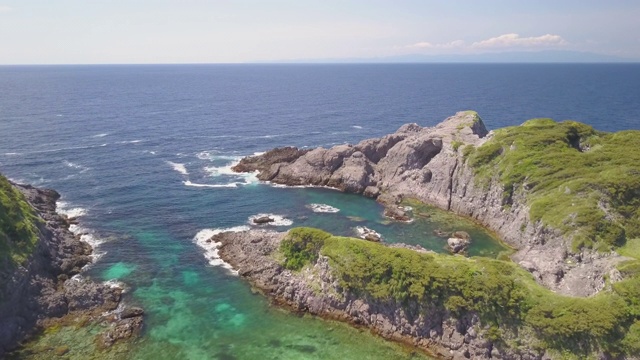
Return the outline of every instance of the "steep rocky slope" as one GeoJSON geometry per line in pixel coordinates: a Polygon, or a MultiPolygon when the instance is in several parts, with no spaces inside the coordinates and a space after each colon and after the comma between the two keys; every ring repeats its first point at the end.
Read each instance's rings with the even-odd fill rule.
{"type": "Polygon", "coordinates": [[[132,308],[123,312],[113,312],[120,304],[122,289],[88,280],[78,275],[84,266],[91,262],[91,246],[69,231],[70,220],[56,212],[56,201],[61,196],[53,190],[35,188],[31,186],[12,184],[0,174],[0,272],[0,356],[13,349],[23,340],[34,333],[42,326],[69,315],[104,321],[110,324],[106,331],[98,338],[102,346],[108,346],[119,339],[129,337],[140,329],[142,323],[142,309],[132,308]],[[104,316],[103,312],[112,312],[109,316],[104,316]],[[123,314],[136,314],[127,318],[123,314]]]}
{"type": "Polygon", "coordinates": [[[411,344],[444,359],[573,359],[598,358],[638,359],[640,324],[635,314],[638,309],[637,281],[630,279],[616,284],[613,291],[588,298],[573,298],[557,295],[535,283],[530,274],[513,263],[483,258],[468,259],[461,256],[440,255],[417,247],[395,244],[390,246],[358,239],[333,236],[318,229],[296,228],[284,233],[255,230],[217,234],[207,241],[218,248],[219,256],[237,270],[239,274],[276,303],[301,311],[366,327],[386,338],[411,344]]]}
{"type": "MultiPolygon", "coordinates": [[[[274,149],[262,155],[243,159],[233,170],[240,172],[258,171],[260,180],[289,185],[311,185],[326,186],[375,198],[386,206],[388,215],[403,220],[407,217],[396,205],[404,198],[413,198],[476,220],[495,232],[507,243],[517,249],[512,259],[532,273],[540,284],[560,293],[575,296],[590,296],[602,290],[610,283],[622,279],[615,266],[626,259],[607,249],[596,251],[586,246],[572,246],[577,233],[568,231],[557,223],[571,221],[571,212],[557,222],[532,217],[531,208],[536,183],[525,177],[515,181],[505,181],[503,174],[523,160],[507,166],[507,170],[501,165],[502,158],[517,150],[515,141],[498,143],[500,131],[489,133],[478,115],[473,110],[458,113],[432,128],[423,128],[416,124],[406,124],[394,133],[380,138],[365,140],[355,145],[339,145],[329,149],[299,150],[295,148],[274,149]]],[[[557,131],[562,138],[551,137],[551,144],[559,142],[576,152],[580,151],[580,142],[585,143],[588,136],[596,137],[596,131],[580,133],[572,123],[557,129],[545,122],[548,131],[557,131]]],[[[610,207],[611,197],[603,197],[595,206],[610,207]]],[[[548,139],[541,139],[540,146],[547,146],[548,139]]],[[[567,163],[564,167],[572,167],[574,163],[567,163]]],[[[629,191],[639,191],[639,186],[629,191]]]]}

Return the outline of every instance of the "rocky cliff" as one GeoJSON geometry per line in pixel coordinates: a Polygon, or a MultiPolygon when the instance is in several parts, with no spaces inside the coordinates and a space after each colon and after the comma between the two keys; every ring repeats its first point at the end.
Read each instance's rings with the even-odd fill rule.
{"type": "Polygon", "coordinates": [[[70,219],[56,212],[56,201],[61,196],[53,190],[35,188],[31,186],[12,184],[0,175],[2,203],[0,209],[3,213],[0,232],[0,244],[6,252],[2,257],[0,272],[0,358],[6,352],[12,350],[22,341],[35,333],[44,326],[67,316],[82,316],[95,321],[104,321],[110,325],[98,338],[101,346],[109,346],[119,339],[129,337],[139,331],[142,325],[142,309],[120,307],[122,291],[121,287],[93,282],[78,275],[84,266],[90,263],[91,246],[69,231],[70,219]],[[12,224],[11,212],[15,221],[20,220],[19,227],[12,224]],[[24,257],[11,256],[21,252],[24,257]]]}
{"type": "Polygon", "coordinates": [[[467,111],[458,113],[432,128],[424,128],[416,124],[406,124],[392,134],[378,138],[365,140],[355,145],[346,144],[327,149],[300,150],[292,147],[275,149],[262,155],[245,158],[233,170],[240,172],[259,171],[258,179],[280,184],[326,186],[375,198],[386,206],[386,215],[405,221],[407,216],[396,205],[404,198],[415,198],[421,201],[475,220],[497,233],[504,241],[516,249],[511,258],[532,273],[540,284],[560,293],[575,296],[590,296],[605,288],[606,282],[620,280],[620,275],[614,266],[625,259],[612,252],[596,252],[586,248],[576,250],[571,248],[572,234],[564,232],[537,219],[532,219],[526,181],[506,186],[497,169],[480,180],[477,169],[468,160],[470,154],[492,139],[494,134],[488,131],[476,112],[467,111]]]}
{"type": "MultiPolygon", "coordinates": [[[[479,316],[472,312],[458,317],[432,302],[403,301],[394,299],[377,299],[345,289],[337,279],[328,257],[320,255],[313,264],[298,271],[287,270],[275,259],[279,257],[278,249],[286,234],[260,230],[229,232],[213,236],[210,240],[218,244],[219,256],[227,262],[255,287],[267,295],[276,303],[303,312],[348,322],[358,326],[365,326],[385,338],[410,344],[440,358],[449,359],[549,359],[544,350],[537,350],[527,345],[527,339],[516,331],[503,331],[501,341],[492,340],[487,324],[481,324],[479,316]],[[520,346],[509,346],[505,340],[513,341],[521,335],[520,346]]],[[[409,247],[413,250],[424,251],[424,249],[409,247]]],[[[353,239],[349,241],[361,242],[365,241],[353,239]]]]}

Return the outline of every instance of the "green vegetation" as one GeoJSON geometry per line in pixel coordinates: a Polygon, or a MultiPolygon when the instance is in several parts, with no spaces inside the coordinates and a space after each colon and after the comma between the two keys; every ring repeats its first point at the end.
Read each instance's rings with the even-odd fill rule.
{"type": "Polygon", "coordinates": [[[453,141],[452,142],[452,146],[454,151],[458,151],[459,147],[464,144],[460,141],[455,140],[453,141]]]}
{"type": "Polygon", "coordinates": [[[605,292],[590,298],[575,298],[560,296],[538,285],[529,273],[513,263],[485,258],[467,258],[459,256],[420,253],[407,249],[386,247],[380,244],[352,238],[332,236],[322,231],[305,228],[295,228],[281,245],[281,251],[286,251],[287,262],[291,259],[298,259],[291,268],[299,269],[310,263],[320,254],[328,257],[334,274],[342,287],[366,299],[400,304],[411,317],[426,309],[448,311],[457,316],[472,312],[480,316],[483,327],[488,326],[495,341],[502,341],[503,330],[510,329],[535,334],[536,339],[531,339],[530,345],[546,347],[565,353],[586,356],[602,349],[614,355],[638,353],[640,335],[640,278],[633,277],[614,284],[612,292],[605,292]]]}
{"type": "Polygon", "coordinates": [[[531,220],[539,220],[573,238],[573,249],[578,252],[582,246],[606,251],[624,245],[627,239],[640,238],[640,150],[640,131],[633,130],[610,133],[599,132],[587,125],[572,121],[556,122],[550,119],[532,119],[520,126],[504,128],[496,131],[492,139],[473,151],[469,150],[468,163],[475,169],[478,181],[486,184],[497,175],[505,191],[503,205],[509,208],[514,191],[523,191],[530,209],[531,220]]]}
{"type": "Polygon", "coordinates": [[[35,249],[38,237],[38,229],[37,224],[39,219],[25,199],[23,195],[10,184],[7,179],[0,175],[0,274],[9,271],[18,265],[23,264],[35,249]]]}
{"type": "Polygon", "coordinates": [[[331,237],[331,234],[318,229],[310,228],[295,228],[290,230],[286,238],[281,242],[280,251],[285,258],[283,264],[284,267],[291,270],[298,270],[308,264],[316,261],[318,256],[319,251],[327,238],[331,237]]]}

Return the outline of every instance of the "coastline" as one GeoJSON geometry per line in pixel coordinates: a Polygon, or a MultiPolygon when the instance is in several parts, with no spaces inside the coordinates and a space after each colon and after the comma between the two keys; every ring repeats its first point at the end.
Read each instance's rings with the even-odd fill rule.
{"type": "MultiPolygon", "coordinates": [[[[123,289],[119,284],[107,283],[98,283],[82,276],[82,271],[92,264],[95,254],[91,245],[85,241],[88,231],[79,227],[77,218],[65,215],[58,207],[59,194],[55,190],[37,188],[32,186],[9,183],[21,193],[38,218],[38,238],[35,251],[31,254],[26,262],[17,268],[1,289],[4,301],[0,305],[0,355],[22,349],[33,339],[47,329],[73,324],[82,318],[82,324],[105,323],[104,329],[96,338],[97,346],[104,349],[118,342],[135,337],[142,327],[144,310],[136,307],[128,306],[122,302],[123,289]]],[[[49,349],[53,352],[61,349],[49,349]]],[[[70,351],[68,346],[64,352],[70,351]]]]}
{"type": "MultiPolygon", "coordinates": [[[[509,258],[534,275],[538,283],[560,294],[576,297],[589,297],[605,289],[608,279],[619,280],[615,266],[628,259],[613,252],[602,254],[587,248],[571,251],[572,233],[565,233],[532,217],[527,197],[529,189],[526,183],[512,185],[511,191],[502,183],[495,171],[481,178],[467,159],[496,137],[496,132],[487,130],[478,114],[473,111],[460,111],[434,127],[424,128],[416,124],[405,124],[394,133],[378,138],[366,139],[355,145],[338,145],[331,148],[299,149],[292,147],[276,148],[261,155],[243,158],[232,170],[239,172],[258,172],[259,180],[291,186],[328,186],[340,191],[358,194],[375,199],[385,207],[385,216],[404,222],[409,218],[398,206],[404,198],[414,198],[424,203],[475,221],[496,234],[500,240],[516,250],[509,258]]],[[[504,148],[498,148],[495,154],[505,153],[504,148]]]]}
{"type": "Polygon", "coordinates": [[[436,308],[413,303],[410,307],[412,311],[421,314],[417,318],[405,309],[402,304],[394,300],[385,301],[363,298],[341,287],[333,274],[327,257],[321,255],[317,261],[297,272],[285,269],[278,260],[278,250],[280,243],[288,233],[262,230],[249,230],[241,232],[224,232],[212,236],[209,240],[220,244],[218,247],[220,258],[228,264],[255,289],[264,295],[274,304],[299,313],[307,313],[324,318],[348,323],[354,326],[364,328],[386,339],[402,343],[439,359],[462,359],[469,358],[486,359],[493,358],[514,359],[550,359],[542,353],[529,350],[522,354],[499,346],[486,338],[486,329],[480,329],[480,318],[474,313],[459,319],[448,312],[441,312],[436,308]]]}

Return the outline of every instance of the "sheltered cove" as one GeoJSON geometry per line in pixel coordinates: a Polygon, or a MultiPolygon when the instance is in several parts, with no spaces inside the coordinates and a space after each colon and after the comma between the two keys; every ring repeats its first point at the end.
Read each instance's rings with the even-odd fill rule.
{"type": "Polygon", "coordinates": [[[489,133],[475,112],[461,112],[430,129],[413,124],[404,125],[396,133],[354,145],[340,145],[330,149],[299,150],[294,148],[275,149],[260,156],[243,159],[235,171],[259,171],[259,179],[289,185],[323,185],[376,198],[395,216],[402,218],[396,204],[404,198],[413,198],[477,220],[518,250],[512,257],[515,263],[478,258],[470,260],[424,254],[325,235],[309,249],[307,241],[317,236],[285,235],[262,232],[217,235],[213,240],[221,243],[220,256],[238,269],[250,282],[277,300],[305,311],[367,325],[388,338],[400,339],[437,352],[443,357],[476,358],[558,358],[568,353],[577,356],[632,356],[640,351],[640,324],[638,320],[640,292],[639,272],[640,186],[640,156],[627,150],[640,148],[640,132],[601,133],[584,124],[539,119],[489,133]],[[488,287],[511,288],[508,294],[477,298],[472,283],[464,283],[470,273],[488,287]],[[350,265],[364,252],[380,268],[371,268],[366,276],[350,265]],[[455,263],[447,272],[453,285],[431,288],[435,274],[455,263]],[[299,252],[310,253],[301,270],[286,263],[299,252]],[[304,244],[286,255],[286,241],[304,244]],[[399,259],[417,257],[411,264],[431,264],[406,267],[399,259]],[[568,201],[572,209],[552,205],[568,201]],[[470,272],[455,275],[458,268],[465,268],[470,272]],[[273,280],[262,277],[266,270],[273,280]],[[536,285],[534,280],[555,293],[536,285]]]}

